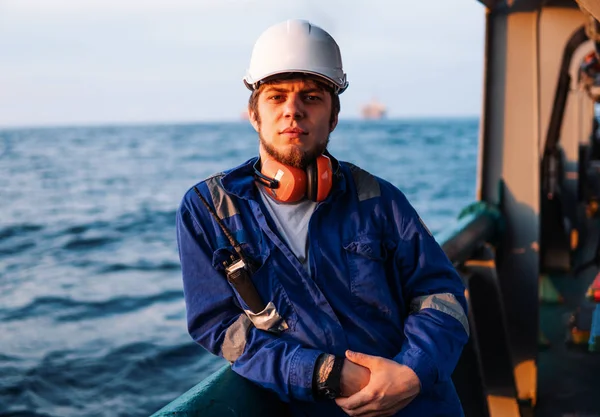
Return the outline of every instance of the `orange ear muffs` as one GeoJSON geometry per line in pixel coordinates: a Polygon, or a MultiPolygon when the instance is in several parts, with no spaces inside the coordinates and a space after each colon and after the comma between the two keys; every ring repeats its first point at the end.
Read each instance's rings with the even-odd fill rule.
{"type": "Polygon", "coordinates": [[[286,203],[291,203],[296,202],[303,198],[305,194],[307,180],[305,171],[301,169],[286,165],[272,159],[268,159],[262,163],[261,172],[263,175],[276,181],[277,186],[274,188],[267,186],[264,190],[271,196],[278,201],[286,203]]]}
{"type": "Polygon", "coordinates": [[[333,171],[331,161],[327,156],[320,155],[315,162],[307,167],[306,171],[269,159],[263,162],[259,171],[255,163],[255,176],[258,182],[265,186],[265,191],[277,201],[285,203],[293,203],[299,201],[305,196],[312,201],[319,202],[325,200],[331,190],[333,182],[333,171]]]}
{"type": "Polygon", "coordinates": [[[331,191],[333,180],[333,171],[331,162],[328,156],[320,155],[314,163],[309,165],[306,170],[307,180],[307,187],[306,194],[307,198],[313,201],[318,202],[325,200],[331,191]]]}

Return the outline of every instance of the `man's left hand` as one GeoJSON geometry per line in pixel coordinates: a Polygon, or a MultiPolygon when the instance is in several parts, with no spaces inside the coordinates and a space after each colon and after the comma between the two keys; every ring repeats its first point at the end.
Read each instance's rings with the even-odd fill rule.
{"type": "Polygon", "coordinates": [[[349,416],[372,417],[378,417],[391,416],[410,403],[419,393],[421,388],[419,378],[411,368],[391,360],[376,356],[369,355],[347,350],[346,357],[351,361],[369,369],[371,373],[369,382],[363,389],[349,397],[341,397],[334,400],[349,416]]]}

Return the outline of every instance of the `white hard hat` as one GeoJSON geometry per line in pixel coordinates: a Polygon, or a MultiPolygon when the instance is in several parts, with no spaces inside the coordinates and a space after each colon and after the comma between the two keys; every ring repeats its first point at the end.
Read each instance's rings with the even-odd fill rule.
{"type": "Polygon", "coordinates": [[[333,84],[336,92],[340,94],[347,88],[348,84],[343,68],[339,47],[333,38],[323,29],[304,20],[293,19],[272,26],[262,33],[256,42],[253,49],[249,68],[244,79],[245,86],[251,90],[258,87],[259,83],[266,78],[274,75],[288,73],[302,73],[311,74],[322,78],[333,84]]]}

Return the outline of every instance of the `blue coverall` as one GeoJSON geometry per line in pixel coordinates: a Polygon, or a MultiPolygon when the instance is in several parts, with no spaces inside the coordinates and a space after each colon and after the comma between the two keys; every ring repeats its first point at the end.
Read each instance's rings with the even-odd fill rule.
{"type": "Polygon", "coordinates": [[[334,187],[326,200],[318,204],[310,220],[308,234],[310,275],[282,240],[261,200],[253,175],[254,158],[239,166],[201,182],[196,186],[258,268],[252,278],[261,297],[281,319],[278,332],[269,331],[243,311],[248,308],[225,278],[223,262],[236,252],[192,188],[186,193],[177,214],[177,230],[189,332],[193,339],[209,351],[230,361],[235,372],[276,394],[290,405],[293,414],[330,417],[346,415],[332,400],[317,401],[312,390],[313,370],[317,357],[324,352],[343,356],[346,349],[392,359],[413,369],[421,381],[422,391],[404,410],[398,416],[461,416],[463,412],[451,376],[469,335],[463,282],[404,194],[391,184],[349,163],[335,161],[334,187]]]}

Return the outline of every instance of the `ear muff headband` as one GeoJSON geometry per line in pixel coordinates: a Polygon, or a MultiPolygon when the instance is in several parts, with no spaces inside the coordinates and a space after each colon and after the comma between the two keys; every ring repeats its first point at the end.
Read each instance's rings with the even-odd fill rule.
{"type": "Polygon", "coordinates": [[[306,169],[307,181],[306,194],[306,198],[312,201],[317,201],[318,187],[318,167],[315,160],[315,162],[308,165],[306,169]]]}

